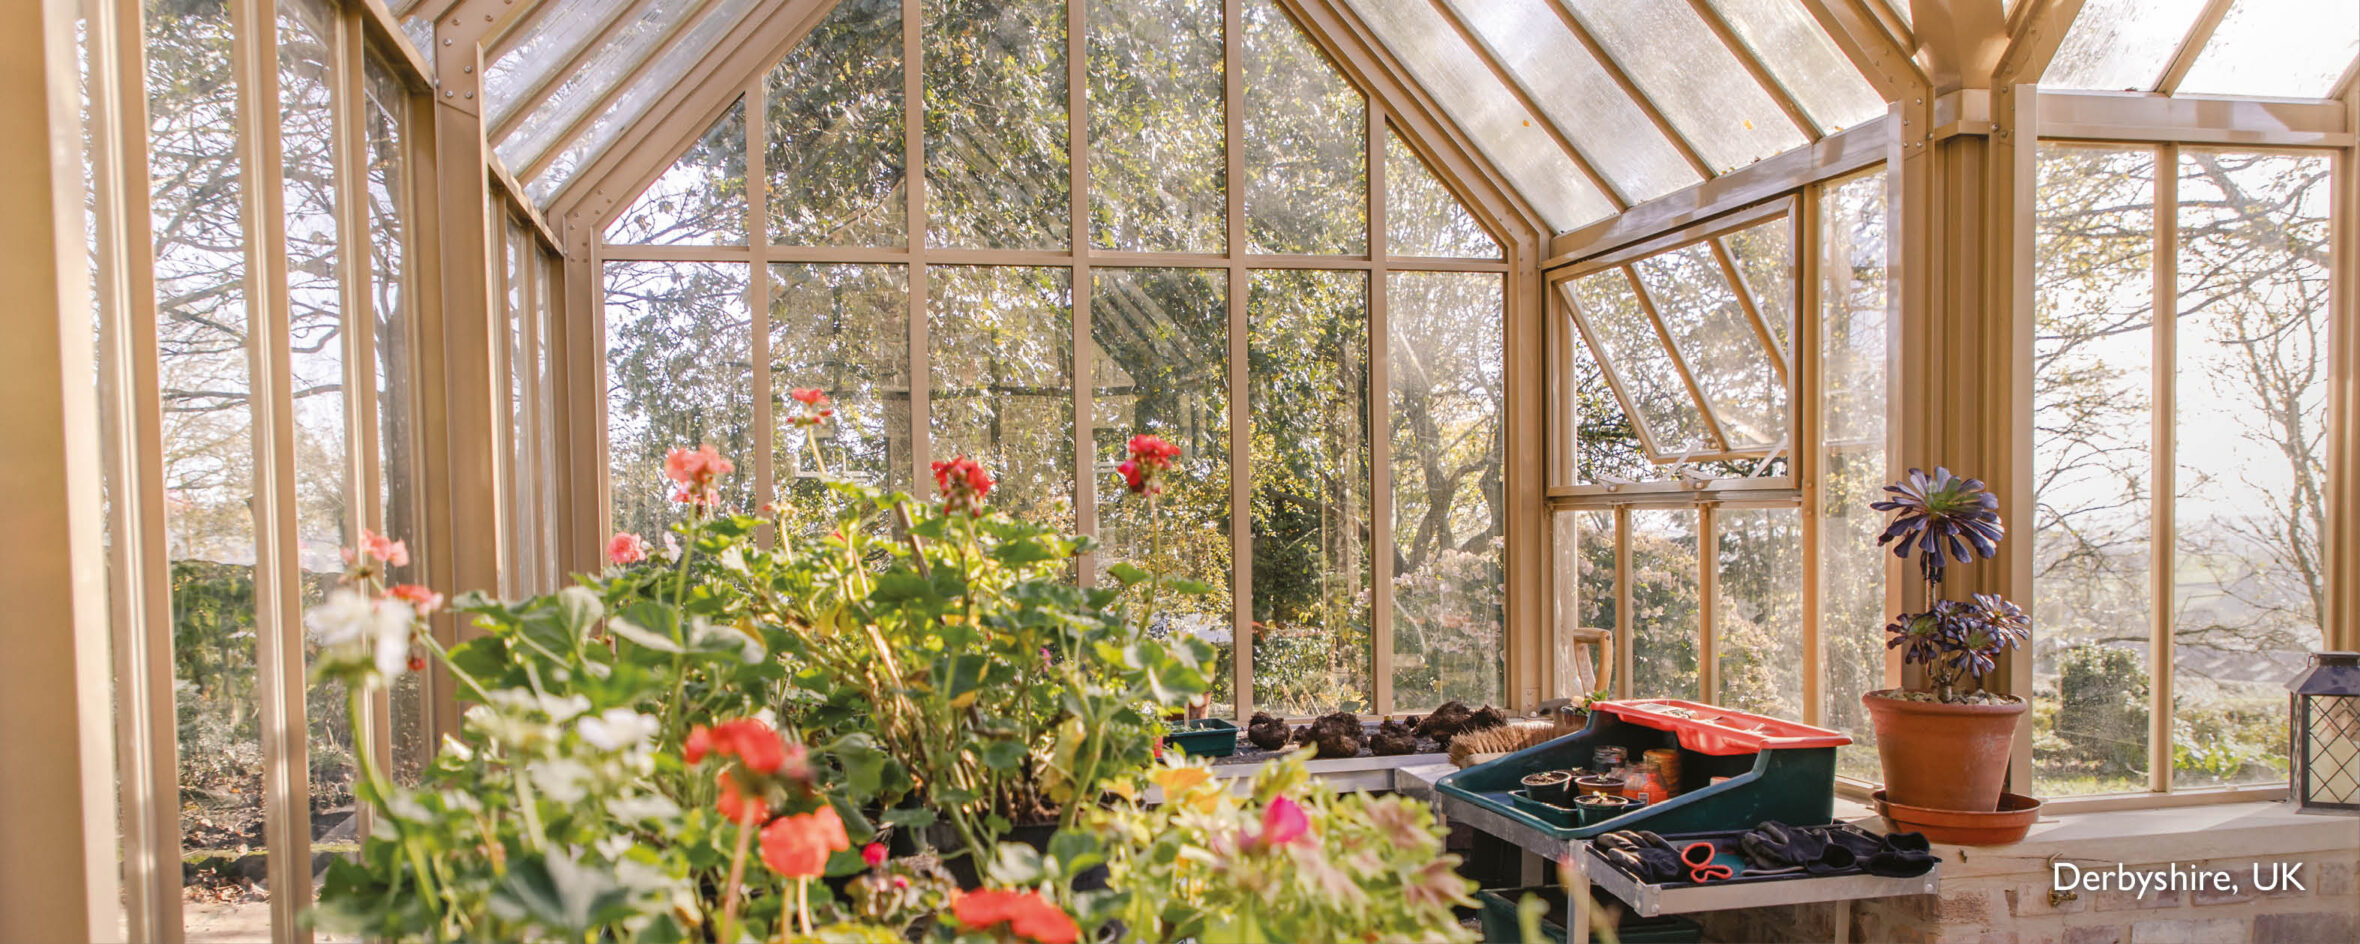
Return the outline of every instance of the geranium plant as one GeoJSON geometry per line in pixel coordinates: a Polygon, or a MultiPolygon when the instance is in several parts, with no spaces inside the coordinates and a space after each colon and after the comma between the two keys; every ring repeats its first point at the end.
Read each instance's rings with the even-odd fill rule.
{"type": "Polygon", "coordinates": [[[1893,519],[1878,540],[1904,559],[1915,553],[1927,588],[1928,610],[1898,615],[1886,628],[1889,648],[1901,649],[1904,663],[1923,667],[1927,689],[1920,694],[1945,702],[1993,700],[1990,694],[1981,690],[1982,679],[1996,668],[1999,657],[2028,637],[2029,619],[2019,606],[1996,594],[1975,593],[1965,601],[1942,599],[1940,589],[1949,563],[1963,564],[1994,555],[2005,534],[1996,496],[1980,480],[1955,476],[1944,467],[1930,475],[1913,468],[1905,479],[1884,489],[1891,497],[1871,504],[1872,509],[1893,514],[1893,519]]]}

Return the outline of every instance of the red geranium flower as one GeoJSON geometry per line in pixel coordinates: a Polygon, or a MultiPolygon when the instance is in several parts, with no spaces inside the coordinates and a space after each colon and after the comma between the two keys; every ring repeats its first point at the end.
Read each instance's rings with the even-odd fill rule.
{"type": "Polygon", "coordinates": [[[408,602],[420,616],[429,615],[440,607],[444,601],[444,596],[422,585],[412,584],[401,584],[389,588],[387,592],[390,597],[408,602]]]}
{"type": "Polygon", "coordinates": [[[872,868],[883,865],[888,860],[888,850],[883,844],[871,842],[862,848],[862,857],[865,864],[872,868]]]}
{"type": "Polygon", "coordinates": [[[979,464],[969,457],[962,455],[951,460],[933,462],[932,467],[938,488],[942,495],[946,512],[979,516],[984,512],[983,501],[995,484],[979,464]]]}
{"type": "Polygon", "coordinates": [[[767,814],[769,805],[748,792],[737,783],[732,770],[723,770],[716,777],[718,789],[716,808],[730,823],[747,823],[767,814]]]}
{"type": "Polygon", "coordinates": [[[1127,458],[1117,468],[1129,491],[1135,494],[1161,492],[1161,486],[1156,481],[1160,474],[1170,468],[1173,460],[1181,454],[1180,448],[1154,435],[1141,434],[1132,436],[1127,445],[1127,458]]]}
{"type": "Polygon", "coordinates": [[[850,848],[849,840],[841,820],[832,806],[824,806],[814,812],[780,817],[761,830],[762,858],[773,870],[790,877],[815,878],[823,875],[831,852],[850,848]]]}
{"type": "Polygon", "coordinates": [[[795,388],[789,391],[791,398],[808,406],[819,406],[828,402],[829,398],[823,391],[815,388],[795,388]]]}
{"type": "Polygon", "coordinates": [[[798,780],[809,773],[803,746],[786,744],[772,727],[757,719],[735,719],[709,728],[702,725],[694,726],[684,742],[683,760],[690,765],[701,763],[708,754],[735,759],[751,772],[766,775],[781,774],[798,780]]]}
{"type": "Polygon", "coordinates": [[[952,904],[953,917],[963,928],[980,931],[1004,923],[1016,938],[1040,944],[1072,944],[1079,939],[1079,929],[1069,916],[1036,893],[984,889],[960,895],[952,904]]]}

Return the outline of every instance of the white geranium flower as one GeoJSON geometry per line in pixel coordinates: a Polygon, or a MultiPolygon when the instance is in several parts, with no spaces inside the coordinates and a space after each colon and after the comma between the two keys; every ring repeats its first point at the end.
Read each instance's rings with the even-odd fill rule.
{"type": "Polygon", "coordinates": [[[398,601],[377,601],[374,605],[373,630],[376,666],[381,676],[390,679],[400,676],[407,669],[410,636],[416,611],[406,603],[398,601]]]}
{"type": "Polygon", "coordinates": [[[365,595],[349,588],[340,587],[332,590],[322,603],[311,608],[305,615],[305,623],[315,641],[324,648],[336,648],[358,644],[370,636],[375,623],[377,606],[365,595]]]}
{"type": "Polygon", "coordinates": [[[558,758],[531,762],[526,765],[526,771],[532,782],[548,800],[561,804],[579,803],[588,796],[587,785],[593,774],[587,766],[570,759],[558,758]]]}
{"type": "Polygon", "coordinates": [[[576,725],[583,740],[602,751],[618,751],[637,747],[658,732],[659,725],[656,720],[625,707],[617,706],[594,716],[582,718],[576,725]]]}

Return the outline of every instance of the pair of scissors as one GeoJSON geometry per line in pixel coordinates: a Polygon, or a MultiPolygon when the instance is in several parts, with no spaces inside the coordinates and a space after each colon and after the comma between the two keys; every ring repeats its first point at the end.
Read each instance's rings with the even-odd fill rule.
{"type": "Polygon", "coordinates": [[[1689,867],[1691,881],[1698,883],[1731,878],[1735,873],[1730,866],[1713,863],[1716,850],[1710,842],[1696,842],[1683,847],[1680,853],[1681,861],[1689,867]]]}

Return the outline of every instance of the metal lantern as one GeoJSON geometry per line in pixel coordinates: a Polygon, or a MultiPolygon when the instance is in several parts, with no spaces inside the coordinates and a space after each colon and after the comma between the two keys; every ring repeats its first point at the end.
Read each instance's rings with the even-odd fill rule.
{"type": "Polygon", "coordinates": [[[2307,669],[2289,684],[2292,758],[2290,792],[2302,812],[2360,812],[2360,653],[2336,651],[2311,653],[2307,669]]]}

